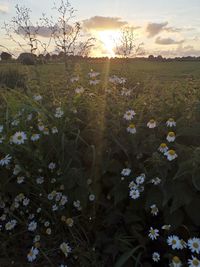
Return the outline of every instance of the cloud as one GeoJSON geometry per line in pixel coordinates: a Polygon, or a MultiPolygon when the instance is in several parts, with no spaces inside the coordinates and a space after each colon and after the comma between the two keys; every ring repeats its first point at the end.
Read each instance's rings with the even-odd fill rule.
{"type": "Polygon", "coordinates": [[[164,27],[163,31],[164,30],[168,32],[172,32],[175,33],[180,32],[184,29],[181,28],[169,27],[164,27]]]}
{"type": "Polygon", "coordinates": [[[165,26],[169,25],[168,24],[168,22],[164,22],[162,23],[149,23],[146,28],[146,32],[148,33],[148,37],[150,38],[155,36],[160,33],[164,28],[165,30],[165,26]]]}
{"type": "Polygon", "coordinates": [[[185,41],[183,40],[178,41],[171,38],[165,38],[157,37],[155,41],[156,44],[165,45],[181,44],[185,41]]]}
{"type": "Polygon", "coordinates": [[[151,52],[155,55],[161,55],[165,57],[181,57],[194,56],[199,57],[200,55],[200,49],[195,48],[195,47],[190,45],[184,46],[181,43],[177,48],[173,49],[163,50],[156,50],[151,52]]]}
{"type": "Polygon", "coordinates": [[[3,4],[0,4],[0,14],[7,14],[9,10],[8,6],[3,4]]]}
{"type": "Polygon", "coordinates": [[[101,30],[108,30],[117,29],[128,24],[126,21],[122,21],[121,18],[117,17],[107,17],[99,16],[95,16],[83,21],[83,27],[84,27],[90,30],[92,29],[101,30]]]}
{"type": "MultiPolygon", "coordinates": [[[[48,27],[44,26],[36,27],[38,26],[31,26],[29,27],[30,29],[31,34],[37,34],[35,35],[47,38],[51,36],[52,34],[52,29],[48,27]]],[[[26,30],[21,28],[18,28],[18,30],[19,34],[24,35],[26,35],[26,30]]],[[[54,30],[55,28],[58,32],[58,27],[56,26],[54,26],[54,30]]]]}

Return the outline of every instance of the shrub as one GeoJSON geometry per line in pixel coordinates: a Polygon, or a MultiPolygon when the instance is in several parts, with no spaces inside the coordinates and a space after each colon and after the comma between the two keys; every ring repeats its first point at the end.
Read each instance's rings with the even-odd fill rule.
{"type": "Polygon", "coordinates": [[[36,63],[36,57],[37,59],[36,55],[29,53],[21,53],[18,58],[17,60],[21,63],[25,65],[35,65],[36,63]]]}
{"type": "Polygon", "coordinates": [[[2,52],[1,55],[1,59],[7,61],[5,60],[9,60],[12,59],[12,55],[6,52],[2,52]]]}

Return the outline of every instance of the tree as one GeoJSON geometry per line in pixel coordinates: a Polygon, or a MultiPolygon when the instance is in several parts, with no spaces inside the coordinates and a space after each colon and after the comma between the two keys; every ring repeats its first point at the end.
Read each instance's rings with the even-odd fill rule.
{"type": "Polygon", "coordinates": [[[17,44],[23,50],[21,51],[25,51],[27,49],[24,47],[28,47],[29,52],[33,54],[35,53],[38,48],[38,41],[37,37],[39,29],[39,25],[34,26],[32,22],[31,21],[31,11],[30,9],[23,6],[16,5],[16,16],[12,18],[12,19],[10,23],[4,23],[4,28],[8,37],[17,44]],[[15,37],[17,36],[21,38],[21,40],[17,40],[19,39],[15,37]]]}
{"type": "Polygon", "coordinates": [[[7,61],[5,60],[9,60],[12,59],[12,55],[11,54],[6,52],[2,52],[1,55],[1,59],[7,61]]]}
{"type": "Polygon", "coordinates": [[[45,27],[51,28],[51,35],[53,38],[57,51],[62,53],[64,59],[66,72],[69,73],[71,69],[71,65],[70,56],[75,56],[77,55],[82,56],[86,56],[89,52],[92,46],[93,46],[94,38],[90,37],[88,38],[83,34],[80,22],[74,22],[75,14],[75,10],[67,0],[61,0],[59,4],[55,4],[54,8],[57,13],[57,17],[55,21],[53,18],[48,19],[44,13],[42,19],[45,27]]]}
{"type": "Polygon", "coordinates": [[[118,55],[124,58],[135,57],[140,54],[144,54],[144,50],[142,49],[143,43],[137,43],[135,32],[135,28],[131,26],[126,26],[121,29],[120,34],[119,40],[117,41],[116,48],[116,55],[118,55]]]}

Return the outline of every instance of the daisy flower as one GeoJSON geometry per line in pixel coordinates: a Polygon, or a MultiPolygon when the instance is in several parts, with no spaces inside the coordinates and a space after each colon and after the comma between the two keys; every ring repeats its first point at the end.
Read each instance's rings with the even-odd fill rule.
{"type": "Polygon", "coordinates": [[[173,132],[169,132],[166,138],[168,142],[174,142],[176,137],[175,133],[173,132]]]}
{"type": "Polygon", "coordinates": [[[174,119],[173,118],[169,118],[166,123],[167,127],[175,127],[176,125],[176,123],[174,119]]]}
{"type": "Polygon", "coordinates": [[[127,132],[132,133],[130,134],[135,134],[136,132],[136,128],[134,124],[133,123],[131,124],[127,127],[127,132]]]}
{"type": "Polygon", "coordinates": [[[40,134],[32,134],[31,139],[30,137],[31,141],[35,142],[35,141],[39,140],[40,136],[40,134]]]}
{"type": "Polygon", "coordinates": [[[173,236],[168,236],[167,240],[167,244],[172,247],[173,250],[177,249],[181,249],[181,243],[179,237],[175,235],[171,235],[173,236]]]}
{"type": "Polygon", "coordinates": [[[179,257],[178,256],[174,256],[172,259],[172,263],[171,266],[174,267],[181,267],[182,265],[182,263],[179,257]]]}
{"type": "Polygon", "coordinates": [[[39,250],[37,248],[33,247],[32,247],[29,252],[27,256],[27,258],[29,262],[33,262],[36,258],[36,257],[39,253],[39,250]]]}
{"type": "Polygon", "coordinates": [[[101,74],[98,72],[94,72],[92,69],[91,72],[88,73],[88,76],[91,78],[95,78],[101,74]]]}
{"type": "Polygon", "coordinates": [[[154,216],[158,216],[157,215],[159,211],[156,205],[154,204],[150,206],[151,210],[151,214],[154,216]]]}
{"type": "Polygon", "coordinates": [[[61,118],[64,114],[63,109],[62,111],[61,107],[57,107],[59,108],[56,108],[55,115],[53,115],[57,118],[61,118]]]}
{"type": "Polygon", "coordinates": [[[64,253],[65,257],[69,257],[68,256],[72,251],[72,250],[68,243],[64,242],[60,245],[61,252],[62,251],[64,253]]]}
{"type": "Polygon", "coordinates": [[[188,267],[200,267],[200,260],[197,258],[193,256],[192,255],[192,259],[189,259],[188,262],[188,267]]]}
{"type": "Polygon", "coordinates": [[[100,80],[90,80],[89,83],[91,85],[96,85],[100,83],[100,80]]]}
{"type": "Polygon", "coordinates": [[[14,219],[10,221],[5,224],[5,229],[9,231],[13,229],[14,229],[15,225],[16,227],[17,221],[14,219]]]}
{"type": "Polygon", "coordinates": [[[147,123],[147,127],[151,129],[155,128],[156,126],[156,121],[153,119],[152,119],[147,123]]]}
{"type": "Polygon", "coordinates": [[[121,175],[125,176],[129,176],[131,172],[131,169],[127,168],[126,168],[121,171],[121,175]]]}
{"type": "Polygon", "coordinates": [[[176,150],[169,150],[165,153],[163,154],[168,157],[166,158],[170,161],[171,161],[177,158],[178,157],[175,151],[176,150]]]}
{"type": "Polygon", "coordinates": [[[76,95],[77,94],[81,94],[84,93],[84,88],[82,87],[77,87],[75,90],[76,95]]]}
{"type": "Polygon", "coordinates": [[[28,228],[29,231],[35,231],[37,227],[37,222],[33,221],[29,223],[28,228]]]}
{"type": "Polygon", "coordinates": [[[150,226],[149,234],[148,235],[151,240],[156,240],[157,238],[158,236],[159,238],[159,230],[158,229],[154,229],[151,227],[150,226]]]}
{"type": "Polygon", "coordinates": [[[39,101],[42,100],[42,96],[40,95],[34,95],[33,98],[35,101],[39,101]]]}
{"type": "Polygon", "coordinates": [[[0,160],[0,166],[5,166],[9,164],[12,158],[8,153],[5,157],[0,160]]]}
{"type": "Polygon", "coordinates": [[[160,260],[160,254],[158,252],[154,252],[152,255],[152,258],[154,262],[159,262],[160,260]]]}
{"type": "Polygon", "coordinates": [[[157,186],[158,185],[161,183],[161,179],[158,177],[151,179],[151,183],[157,186]]]}
{"type": "Polygon", "coordinates": [[[145,180],[145,174],[141,174],[140,176],[136,177],[136,183],[139,184],[143,184],[145,180]]]}
{"type": "Polygon", "coordinates": [[[124,119],[128,120],[128,121],[133,119],[133,118],[136,114],[134,110],[130,110],[126,111],[126,112],[123,117],[124,119]]]}
{"type": "Polygon", "coordinates": [[[73,83],[79,81],[79,77],[77,76],[76,77],[72,77],[70,80],[72,84],[73,83]]]}
{"type": "Polygon", "coordinates": [[[131,189],[129,193],[130,197],[133,199],[138,199],[140,197],[140,193],[139,190],[135,189],[131,189]]]}
{"type": "Polygon", "coordinates": [[[200,238],[199,238],[193,237],[195,238],[190,238],[188,241],[188,246],[192,253],[196,253],[199,254],[200,252],[200,238]]]}
{"type": "Polygon", "coordinates": [[[168,148],[166,144],[165,143],[161,143],[158,149],[161,153],[166,153],[168,150],[168,148]]]}
{"type": "Polygon", "coordinates": [[[169,231],[171,229],[171,225],[163,225],[162,228],[164,230],[169,231]]]}
{"type": "Polygon", "coordinates": [[[24,144],[25,140],[27,140],[27,137],[25,133],[23,132],[16,132],[11,138],[11,143],[18,144],[16,145],[24,144]]]}

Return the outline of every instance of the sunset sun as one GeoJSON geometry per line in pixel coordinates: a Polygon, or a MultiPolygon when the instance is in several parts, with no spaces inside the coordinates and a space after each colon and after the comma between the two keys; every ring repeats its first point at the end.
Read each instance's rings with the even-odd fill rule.
{"type": "Polygon", "coordinates": [[[119,38],[120,33],[118,32],[120,31],[109,30],[105,30],[103,31],[99,31],[98,33],[98,37],[101,42],[102,42],[103,46],[103,47],[106,51],[107,56],[110,57],[114,57],[115,55],[115,53],[116,43],[119,38]]]}

